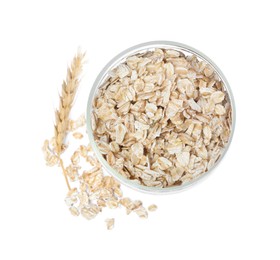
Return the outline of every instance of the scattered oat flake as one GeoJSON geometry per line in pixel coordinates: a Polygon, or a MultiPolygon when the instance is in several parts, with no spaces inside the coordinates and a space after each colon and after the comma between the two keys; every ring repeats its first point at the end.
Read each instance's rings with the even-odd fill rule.
{"type": "Polygon", "coordinates": [[[74,131],[78,129],[79,128],[84,126],[86,122],[86,119],[84,114],[82,114],[82,116],[81,114],[77,120],[69,120],[68,129],[70,131],[74,131]]]}
{"type": "Polygon", "coordinates": [[[114,228],[115,220],[114,218],[108,218],[104,221],[106,222],[107,230],[112,230],[114,228]]]}
{"type": "Polygon", "coordinates": [[[85,207],[81,209],[81,215],[88,220],[90,220],[96,217],[99,211],[98,211],[93,207],[91,207],[87,208],[85,207]]]}
{"type": "Polygon", "coordinates": [[[149,206],[148,209],[150,212],[153,212],[157,210],[157,206],[154,204],[153,204],[149,206]]]}
{"type": "Polygon", "coordinates": [[[82,139],[83,138],[83,134],[79,132],[74,132],[73,135],[74,138],[77,139],[82,139]]]}
{"type": "Polygon", "coordinates": [[[141,206],[137,208],[133,211],[141,218],[144,219],[148,218],[148,213],[146,209],[142,206],[141,206]]]}
{"type": "Polygon", "coordinates": [[[69,208],[70,213],[74,216],[79,216],[80,212],[79,211],[76,207],[73,206],[69,208]]]}

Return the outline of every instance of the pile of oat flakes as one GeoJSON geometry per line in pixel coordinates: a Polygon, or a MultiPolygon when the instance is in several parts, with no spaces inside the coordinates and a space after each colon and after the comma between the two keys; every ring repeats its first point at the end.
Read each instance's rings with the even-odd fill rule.
{"type": "Polygon", "coordinates": [[[230,138],[232,122],[232,114],[230,100],[221,80],[211,66],[204,61],[200,60],[194,55],[186,56],[182,53],[174,50],[157,49],[128,57],[126,61],[110,72],[110,76],[99,89],[93,102],[92,125],[93,134],[100,151],[110,166],[123,176],[141,185],[164,188],[189,182],[211,169],[221,155],[230,138]]]}

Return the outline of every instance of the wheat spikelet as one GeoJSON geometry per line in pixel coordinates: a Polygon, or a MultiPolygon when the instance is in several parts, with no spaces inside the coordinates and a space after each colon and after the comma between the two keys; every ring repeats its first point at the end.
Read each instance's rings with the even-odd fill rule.
{"type": "Polygon", "coordinates": [[[66,136],[69,120],[69,116],[75,97],[80,80],[80,75],[82,71],[83,61],[85,53],[78,52],[75,57],[74,57],[70,66],[67,70],[67,75],[65,80],[62,85],[62,91],[60,96],[60,100],[59,109],[55,113],[55,130],[54,134],[55,140],[55,145],[54,149],[58,156],[63,152],[64,148],[64,140],[66,136]]]}

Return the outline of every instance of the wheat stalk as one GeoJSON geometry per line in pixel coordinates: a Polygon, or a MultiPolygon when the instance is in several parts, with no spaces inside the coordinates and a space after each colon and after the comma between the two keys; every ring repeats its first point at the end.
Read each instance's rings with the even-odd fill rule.
{"type": "Polygon", "coordinates": [[[54,129],[55,145],[55,151],[59,157],[62,152],[63,152],[64,148],[64,142],[67,132],[68,125],[69,121],[69,116],[75,97],[79,84],[80,80],[79,78],[82,71],[83,61],[85,54],[80,52],[78,52],[75,57],[74,57],[70,66],[67,70],[66,80],[63,81],[62,86],[62,91],[60,96],[60,100],[59,109],[55,113],[55,125],[54,129]]]}
{"type": "Polygon", "coordinates": [[[57,155],[59,162],[59,164],[62,169],[68,189],[70,190],[71,188],[68,180],[66,171],[64,167],[63,161],[60,155],[64,151],[65,147],[64,141],[66,136],[69,122],[69,117],[72,106],[76,95],[80,80],[80,75],[82,71],[83,61],[85,53],[78,52],[74,57],[70,66],[67,70],[67,75],[65,79],[62,84],[62,91],[60,96],[60,100],[59,109],[55,111],[54,142],[54,150],[57,155]]]}

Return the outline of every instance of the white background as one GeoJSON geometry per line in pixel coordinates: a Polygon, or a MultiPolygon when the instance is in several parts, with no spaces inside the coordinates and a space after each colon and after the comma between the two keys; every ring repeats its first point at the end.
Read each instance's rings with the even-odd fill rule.
{"type": "Polygon", "coordinates": [[[1,202],[0,227],[0,259],[195,259],[280,259],[280,214],[279,209],[280,187],[279,154],[280,52],[279,27],[280,21],[278,1],[181,1],[177,0],[163,1],[142,0],[138,1],[4,1],[0,1],[0,86],[1,140],[0,144],[1,162],[0,197],[1,202]],[[125,195],[142,200],[146,206],[154,202],[160,208],[145,221],[133,216],[126,216],[123,210],[108,211],[91,221],[72,217],[63,202],[67,189],[59,168],[46,168],[40,148],[44,139],[52,137],[53,132],[54,110],[58,101],[57,96],[69,62],[79,46],[87,52],[87,61],[80,90],[73,112],[74,117],[85,111],[87,98],[94,80],[98,73],[111,58],[128,47],[151,40],[169,40],[181,42],[199,49],[211,58],[223,71],[231,85],[235,97],[237,112],[237,121],[234,139],[227,155],[217,169],[206,179],[183,193],[165,196],[147,195],[124,188],[125,195]],[[116,216],[115,230],[106,231],[103,218],[116,216]]]}

